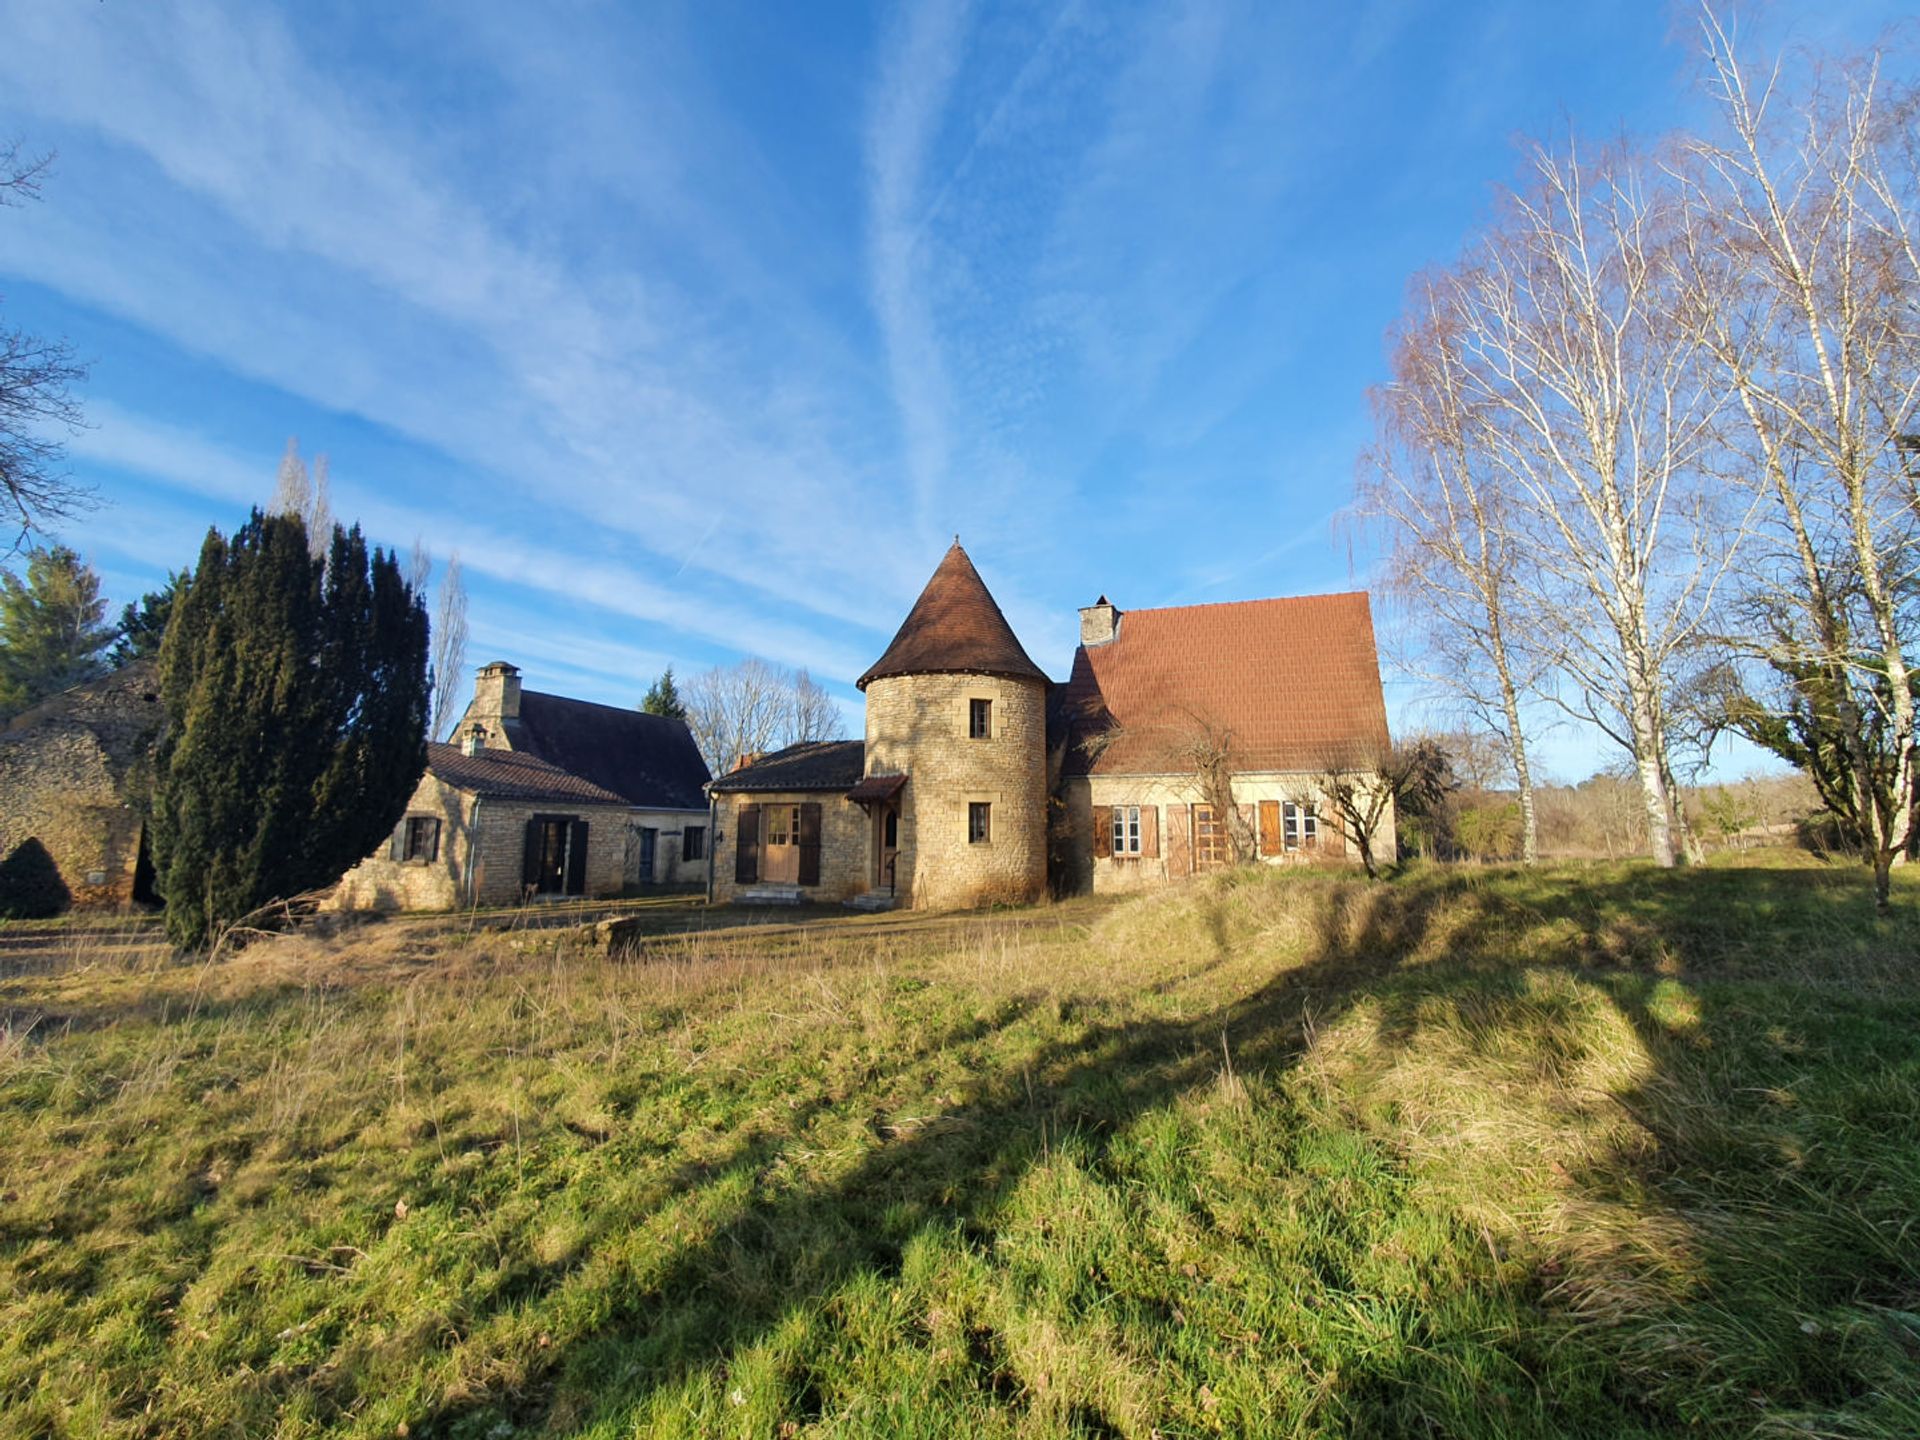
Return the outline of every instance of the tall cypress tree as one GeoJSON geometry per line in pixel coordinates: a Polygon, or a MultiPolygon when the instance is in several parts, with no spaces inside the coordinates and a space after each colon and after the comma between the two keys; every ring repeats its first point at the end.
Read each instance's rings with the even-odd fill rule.
{"type": "Polygon", "coordinates": [[[334,528],[323,556],[313,556],[301,517],[257,512],[230,540],[210,531],[195,570],[181,589],[161,653],[161,696],[167,722],[157,754],[151,833],[158,886],[167,901],[167,933],[181,947],[203,946],[219,928],[273,900],[327,885],[372,850],[396,824],[425,765],[428,626],[424,603],[403,578],[396,555],[367,547],[358,529],[334,528]]]}

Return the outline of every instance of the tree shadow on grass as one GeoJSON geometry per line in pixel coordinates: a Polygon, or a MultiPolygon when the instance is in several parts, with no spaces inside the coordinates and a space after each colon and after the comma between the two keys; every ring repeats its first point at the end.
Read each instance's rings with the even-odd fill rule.
{"type": "MultiPolygon", "coordinates": [[[[1249,1071],[1282,1069],[1296,1062],[1315,1023],[1325,1023],[1420,944],[1434,900],[1420,895],[1400,904],[1355,903],[1341,890],[1319,915],[1313,956],[1248,995],[1187,1022],[1091,1024],[1076,1039],[1039,1048],[1018,1074],[997,1073],[977,1102],[944,1113],[936,1127],[900,1132],[833,1187],[756,1194],[739,1214],[650,1274],[637,1275],[591,1332],[575,1338],[529,1389],[446,1405],[415,1433],[480,1433],[502,1421],[515,1428],[592,1429],[627,1418],[653,1394],[768,1337],[795,1308],[824,1300],[859,1277],[897,1278],[906,1246],[926,1223],[952,1228],[982,1244],[991,1244],[995,1214],[1057,1137],[1071,1135],[1096,1166],[1113,1138],[1143,1114],[1217,1080],[1225,1063],[1249,1071]]],[[[978,1337],[978,1383],[1008,1405],[1020,1398],[991,1337],[978,1337]]],[[[805,1375],[796,1375],[789,1401],[794,1424],[818,1418],[823,1401],[805,1375]]],[[[762,1168],[792,1141],[783,1137],[743,1149],[728,1168],[762,1168]]],[[[1119,1433],[1082,1400],[1069,1428],[1079,1434],[1119,1433]]],[[[1217,950],[1224,952],[1228,935],[1216,906],[1206,919],[1217,950]]],[[[1019,1015],[1002,1013],[974,1037],[1009,1028],[1019,1015]]],[[[1208,970],[1223,962],[1223,952],[1202,962],[1208,970]]]]}
{"type": "MultiPolygon", "coordinates": [[[[1532,1412],[1481,1417],[1490,1434],[1553,1431],[1565,1420],[1645,1434],[1696,1421],[1724,1427],[1765,1410],[1860,1411],[1868,1433],[1899,1433],[1873,1404],[1901,1353],[1899,1334],[1868,1347],[1866,1308],[1913,1309],[1920,1258],[1897,1255],[1888,1216],[1920,1201],[1920,1180],[1900,1191],[1880,1151],[1811,1173],[1744,1090],[1775,1073],[1790,1087],[1806,1052],[1769,1037],[1768,997],[1795,983],[1847,984],[1843,951],[1870,968],[1914,934],[1859,915],[1865,889],[1816,872],[1656,875],[1634,870],[1556,881],[1496,885],[1466,874],[1395,886],[1303,885],[1313,932],[1304,957],[1249,992],[1190,1020],[1091,1024],[987,1078],[978,1097],[926,1126],[883,1129],[887,1141],[834,1183],[787,1187],[775,1174],[792,1134],[749,1136],[712,1166],[684,1167],[670,1182],[682,1191],[728,1176],[742,1196],[724,1220],[655,1263],[638,1265],[600,1295],[593,1318],[505,1385],[445,1401],[414,1433],[621,1431],[660,1396],[775,1336],[790,1319],[864,1282],[898,1282],[913,1242],[931,1228],[989,1251],[1014,1192],[1065,1136],[1096,1171],[1136,1119],[1219,1083],[1223,1069],[1279,1078],[1359,1004],[1372,1010],[1375,1041],[1386,1053],[1420,1048],[1450,1019],[1472,1031],[1519,1034],[1542,1058],[1543,1086],[1583,1043],[1569,1015],[1539,1001],[1538,976],[1569,978],[1617,1009],[1645,1050],[1644,1073],[1613,1099],[1633,1112],[1647,1143],[1593,1157],[1566,1178],[1576,1196],[1666,1214],[1686,1276],[1666,1288],[1608,1286],[1645,1257],[1586,1251],[1591,1273],[1569,1275],[1561,1258],[1543,1252],[1520,1279],[1503,1272],[1493,1236],[1486,1276],[1459,1282],[1507,1296],[1509,1333],[1482,1333],[1470,1342],[1501,1353],[1516,1396],[1542,1386],[1543,1342],[1523,1325],[1599,1327],[1582,1396],[1535,1394],[1532,1412]],[[1778,1255],[1768,1264],[1736,1223],[1743,1210],[1778,1255]],[[1595,1310],[1595,1296],[1630,1292],[1641,1297],[1612,1315],[1595,1310]],[[1765,1314],[1727,1314],[1747,1301],[1765,1314]],[[1796,1305],[1826,1309],[1802,1322],[1796,1305]]],[[[1352,1423],[1390,1434],[1431,1424],[1432,1383],[1400,1362],[1356,1363],[1333,1384],[1352,1423]]],[[[966,1345],[982,1403],[1011,1412],[1034,1402],[997,1335],[974,1329],[966,1345]]],[[[826,1386],[801,1357],[783,1371],[783,1417],[795,1427],[828,1418],[826,1386]]],[[[1864,1131],[1888,1114],[1842,1074],[1847,1005],[1821,1052],[1864,1131]]],[[[1869,1047],[1887,1066],[1920,1068],[1914,1033],[1867,1017],[1869,1047]]],[[[1115,1419],[1080,1397],[1054,1423],[1068,1433],[1118,1433],[1115,1419]]],[[[525,1268],[493,1303],[518,1303],[560,1282],[566,1269],[525,1268]]],[[[1222,965],[1230,941],[1217,892],[1202,920],[1214,943],[1201,971],[1222,965]]],[[[975,1041],[1009,1032],[1020,1014],[1003,1010],[965,1031],[975,1041]]],[[[1815,1152],[1836,1143],[1821,1123],[1791,1141],[1815,1152]]],[[[1437,1313],[1477,1297],[1436,1293],[1427,1302],[1437,1313]]],[[[1429,1356],[1436,1367],[1450,1340],[1440,1335],[1429,1356]]]]}

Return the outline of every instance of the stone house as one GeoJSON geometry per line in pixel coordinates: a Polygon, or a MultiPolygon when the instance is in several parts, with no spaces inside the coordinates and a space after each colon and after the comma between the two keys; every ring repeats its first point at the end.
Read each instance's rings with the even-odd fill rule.
{"type": "Polygon", "coordinates": [[[36,846],[50,859],[68,903],[77,908],[121,908],[155,901],[146,844],[145,817],[153,747],[163,718],[154,666],[143,660],[52,697],[15,717],[0,733],[0,861],[36,846]]]}
{"type": "MultiPolygon", "coordinates": [[[[1061,844],[1074,887],[1105,891],[1157,883],[1229,863],[1233,822],[1250,856],[1264,863],[1359,862],[1360,856],[1326,813],[1318,781],[1329,773],[1366,773],[1388,747],[1389,737],[1368,595],[1344,593],[1120,612],[1104,598],[1081,611],[1081,641],[1060,698],[1059,727],[1065,738],[1058,789],[1061,844]],[[1227,777],[1236,816],[1217,815],[1198,773],[1216,759],[1227,777]]],[[[1374,837],[1375,859],[1392,860],[1397,843],[1391,806],[1374,837]]]]}
{"type": "MultiPolygon", "coordinates": [[[[1054,686],[1026,653],[963,548],[954,543],[880,659],[856,682],[865,695],[865,739],[795,746],[748,762],[713,781],[714,900],[845,901],[867,907],[950,907],[1030,900],[1055,881],[1102,890],[1170,880],[1227,862],[1226,818],[1214,815],[1194,759],[1199,739],[1210,737],[1230,773],[1235,816],[1261,859],[1278,864],[1310,859],[1357,863],[1322,819],[1313,776],[1331,768],[1363,771],[1388,738],[1370,612],[1364,593],[1122,613],[1104,599],[1082,612],[1082,639],[1066,686],[1054,686]]],[[[1390,815],[1377,842],[1386,854],[1394,843],[1390,815]]]]}
{"type": "Polygon", "coordinates": [[[710,774],[684,721],[523,689],[516,666],[498,660],[479,669],[474,695],[455,730],[458,745],[430,744],[427,769],[387,844],[344,876],[331,903],[345,909],[445,909],[551,898],[612,896],[642,885],[704,883],[707,871],[708,808],[702,792],[710,774]]]}
{"type": "Polygon", "coordinates": [[[469,743],[463,747],[430,743],[427,768],[387,845],[346,873],[331,899],[334,909],[447,909],[514,904],[529,899],[618,895],[625,883],[630,808],[625,798],[531,755],[469,743]]]}

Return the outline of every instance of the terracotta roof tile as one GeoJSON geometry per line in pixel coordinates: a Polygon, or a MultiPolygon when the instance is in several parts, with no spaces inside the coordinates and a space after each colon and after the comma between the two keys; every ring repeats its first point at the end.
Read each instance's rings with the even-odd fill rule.
{"type": "Polygon", "coordinates": [[[1047,677],[1027,655],[963,548],[956,541],[945,555],[882,657],[855,683],[863,691],[873,679],[900,675],[956,672],[1013,676],[1046,681],[1047,677]]]}
{"type": "Polygon", "coordinates": [[[438,779],[465,792],[493,798],[629,807],[626,798],[526,752],[489,748],[474,756],[453,745],[430,743],[428,748],[428,771],[438,779]]]}
{"type": "Polygon", "coordinates": [[[720,776],[709,785],[710,792],[765,792],[809,790],[844,791],[859,783],[864,767],[864,741],[832,741],[799,743],[763,757],[749,765],[720,776]]]}
{"type": "Polygon", "coordinates": [[[1107,644],[1079,648],[1062,698],[1072,735],[1065,764],[1072,774],[1147,774],[1183,769],[1176,758],[1183,743],[1202,727],[1228,736],[1233,767],[1242,771],[1308,771],[1344,759],[1357,760],[1388,745],[1388,732],[1369,599],[1363,592],[1122,612],[1118,636],[1107,644]]]}

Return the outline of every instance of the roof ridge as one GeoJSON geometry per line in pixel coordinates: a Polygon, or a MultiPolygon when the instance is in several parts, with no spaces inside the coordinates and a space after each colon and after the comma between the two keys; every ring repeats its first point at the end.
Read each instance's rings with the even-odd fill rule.
{"type": "Polygon", "coordinates": [[[1169,605],[1131,608],[1116,606],[1122,616],[1224,608],[1286,603],[1301,601],[1357,597],[1371,601],[1371,590],[1363,589],[1313,593],[1301,595],[1256,597],[1236,600],[1201,602],[1183,605],[1169,605]]]}
{"type": "Polygon", "coordinates": [[[549,692],[522,689],[522,701],[531,696],[547,700],[561,701],[568,704],[605,710],[616,714],[637,716],[652,720],[672,720],[678,717],[656,715],[634,706],[621,706],[549,692]]]}

